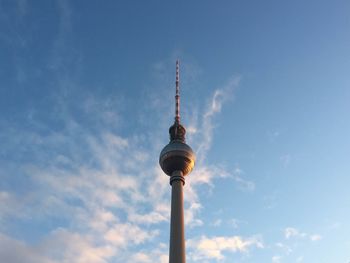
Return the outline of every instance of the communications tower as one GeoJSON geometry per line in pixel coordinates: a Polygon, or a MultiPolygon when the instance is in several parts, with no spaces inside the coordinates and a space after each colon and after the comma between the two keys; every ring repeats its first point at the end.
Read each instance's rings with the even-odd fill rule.
{"type": "Polygon", "coordinates": [[[176,61],[176,76],[175,115],[174,124],[169,128],[170,142],[163,149],[160,154],[159,163],[164,173],[170,176],[170,184],[172,188],[171,201],[171,211],[170,234],[169,263],[186,263],[185,250],[184,218],[183,187],[185,183],[185,176],[191,172],[195,163],[195,155],[190,146],[185,143],[185,136],[186,130],[180,123],[180,106],[179,83],[179,61],[176,61]]]}

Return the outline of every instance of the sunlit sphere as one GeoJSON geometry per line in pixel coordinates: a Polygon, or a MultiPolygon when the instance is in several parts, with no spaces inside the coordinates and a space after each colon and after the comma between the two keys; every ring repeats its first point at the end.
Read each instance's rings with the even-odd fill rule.
{"type": "Polygon", "coordinates": [[[174,171],[182,171],[184,176],[190,173],[194,167],[195,161],[195,155],[191,147],[184,143],[180,141],[175,140],[170,142],[169,144],[164,147],[160,154],[159,163],[162,169],[167,175],[171,176],[174,171]]]}

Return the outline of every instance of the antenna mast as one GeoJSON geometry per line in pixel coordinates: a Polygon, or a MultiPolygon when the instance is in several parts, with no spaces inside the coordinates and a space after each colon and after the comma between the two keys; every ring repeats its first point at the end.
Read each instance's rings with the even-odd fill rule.
{"type": "Polygon", "coordinates": [[[177,60],[176,63],[176,88],[175,103],[176,101],[175,110],[175,123],[179,124],[180,122],[180,103],[179,86],[179,60],[177,60]]]}

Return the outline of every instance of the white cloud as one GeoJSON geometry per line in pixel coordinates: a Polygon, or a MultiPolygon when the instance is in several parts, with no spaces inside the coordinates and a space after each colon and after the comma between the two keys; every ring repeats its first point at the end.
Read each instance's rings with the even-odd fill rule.
{"type": "Polygon", "coordinates": [[[285,168],[286,167],[290,164],[290,163],[292,159],[291,155],[290,154],[287,154],[280,156],[280,160],[285,168]]]}
{"type": "Polygon", "coordinates": [[[107,263],[106,259],[111,257],[116,253],[116,248],[108,245],[95,245],[92,236],[75,233],[70,232],[64,229],[57,229],[50,234],[36,246],[30,246],[23,242],[11,238],[0,233],[0,257],[3,262],[10,263],[19,263],[23,262],[34,263],[56,263],[61,262],[66,263],[70,262],[85,263],[107,263]]]}
{"type": "Polygon", "coordinates": [[[230,225],[234,228],[236,229],[239,228],[239,223],[241,223],[241,221],[237,219],[233,218],[230,220],[230,225]]]}
{"type": "Polygon", "coordinates": [[[184,214],[185,220],[185,225],[187,225],[190,227],[199,226],[203,225],[203,224],[202,220],[196,217],[196,213],[201,209],[202,205],[198,202],[192,202],[187,205],[189,206],[185,208],[184,214]]]}
{"type": "Polygon", "coordinates": [[[20,19],[21,19],[27,14],[28,10],[28,4],[27,0],[17,0],[17,12],[20,19]]]}
{"type": "Polygon", "coordinates": [[[341,223],[339,222],[336,222],[332,223],[329,227],[329,229],[335,230],[333,229],[339,229],[341,227],[341,223]]]}
{"type": "Polygon", "coordinates": [[[251,181],[243,179],[242,177],[236,174],[233,174],[232,176],[235,181],[238,185],[240,189],[245,191],[249,191],[251,192],[255,190],[255,183],[251,181]]]}
{"type": "MultiPolygon", "coordinates": [[[[240,81],[240,77],[232,77],[223,88],[215,90],[213,95],[202,117],[202,121],[200,127],[196,128],[191,128],[200,131],[200,135],[201,137],[200,142],[196,148],[197,158],[197,162],[200,164],[206,158],[207,152],[210,149],[213,137],[213,133],[214,127],[213,119],[217,114],[221,112],[222,107],[226,100],[233,99],[233,93],[238,86],[240,81]]],[[[194,127],[194,125],[190,125],[190,127],[194,127]]]]}
{"type": "Polygon", "coordinates": [[[187,245],[190,249],[190,256],[192,260],[196,261],[200,261],[210,259],[221,260],[225,258],[223,252],[239,252],[244,253],[249,251],[253,247],[263,248],[263,244],[258,237],[243,238],[239,236],[231,236],[227,237],[223,236],[209,238],[203,235],[200,239],[192,239],[188,240],[187,245]]]}
{"type": "Polygon", "coordinates": [[[18,201],[16,197],[11,193],[7,191],[0,191],[0,222],[6,219],[4,218],[12,215],[16,213],[18,213],[17,205],[18,201]]]}
{"type": "Polygon", "coordinates": [[[119,247],[126,247],[129,245],[136,244],[140,244],[155,237],[158,233],[159,232],[155,230],[153,231],[147,231],[140,227],[136,225],[133,225],[129,223],[124,223],[126,224],[116,224],[105,233],[104,238],[104,239],[108,241],[115,246],[119,247]]]}
{"type": "Polygon", "coordinates": [[[221,225],[222,224],[222,220],[221,219],[217,219],[211,224],[216,227],[217,227],[221,225]]]}
{"type": "Polygon", "coordinates": [[[296,262],[303,262],[304,258],[303,256],[299,256],[296,260],[296,262]]]}
{"type": "Polygon", "coordinates": [[[33,247],[29,246],[24,242],[19,241],[11,238],[1,233],[0,234],[0,257],[2,262],[11,263],[22,263],[24,258],[26,263],[55,263],[55,261],[49,259],[43,255],[38,247],[33,247]]]}
{"type": "Polygon", "coordinates": [[[272,262],[275,263],[280,263],[281,261],[281,256],[278,256],[276,255],[272,257],[272,262]]]}
{"type": "Polygon", "coordinates": [[[42,245],[46,254],[51,255],[49,256],[56,259],[60,262],[94,263],[106,263],[108,258],[110,258],[116,254],[117,248],[110,245],[106,244],[101,245],[96,242],[93,236],[86,234],[82,234],[71,232],[65,229],[58,229],[53,231],[50,236],[45,239],[45,243],[42,245]]]}
{"type": "Polygon", "coordinates": [[[312,241],[318,241],[322,239],[322,236],[319,234],[310,234],[303,232],[302,232],[295,228],[291,227],[287,227],[284,231],[285,237],[287,239],[289,239],[293,237],[296,238],[307,238],[311,240],[312,241]]]}
{"type": "Polygon", "coordinates": [[[314,241],[318,241],[322,239],[322,236],[318,234],[313,234],[315,235],[310,235],[310,240],[314,241]]]}
{"type": "Polygon", "coordinates": [[[280,242],[276,243],[276,246],[284,251],[285,254],[288,255],[293,251],[291,247],[287,245],[280,242]]]}
{"type": "MultiPolygon", "coordinates": [[[[129,218],[129,221],[139,224],[156,224],[160,222],[167,221],[168,221],[168,216],[163,213],[161,213],[157,211],[152,211],[152,212],[145,214],[139,214],[135,212],[133,213],[129,213],[128,220],[129,218]]],[[[165,211],[168,212],[168,210],[165,211]]]]}
{"type": "Polygon", "coordinates": [[[153,262],[150,256],[144,253],[140,252],[132,256],[132,258],[131,262],[140,263],[149,263],[153,262]]]}
{"type": "Polygon", "coordinates": [[[306,233],[301,232],[297,229],[292,227],[288,227],[284,230],[285,236],[286,239],[290,239],[292,237],[302,237],[300,238],[306,237],[306,233]]]}
{"type": "Polygon", "coordinates": [[[134,254],[129,258],[128,258],[127,262],[134,263],[148,263],[155,262],[164,263],[168,263],[168,254],[167,245],[161,243],[154,249],[145,251],[141,251],[137,252],[134,254]]]}
{"type": "Polygon", "coordinates": [[[236,182],[239,189],[245,191],[254,191],[255,187],[255,183],[251,181],[247,180],[242,177],[243,171],[239,168],[234,169],[233,172],[229,172],[225,169],[217,165],[216,166],[212,165],[213,166],[200,166],[195,169],[192,174],[188,179],[191,184],[197,185],[204,184],[212,186],[215,179],[224,178],[232,179],[236,182]]]}

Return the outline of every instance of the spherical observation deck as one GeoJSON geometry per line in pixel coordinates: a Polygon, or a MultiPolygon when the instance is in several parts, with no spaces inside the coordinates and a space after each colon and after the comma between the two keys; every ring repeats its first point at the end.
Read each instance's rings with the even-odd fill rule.
{"type": "Polygon", "coordinates": [[[182,171],[184,176],[190,173],[194,167],[195,161],[195,155],[193,151],[190,146],[180,140],[172,140],[169,144],[164,147],[160,154],[159,163],[163,171],[170,177],[174,171],[182,171]]]}

